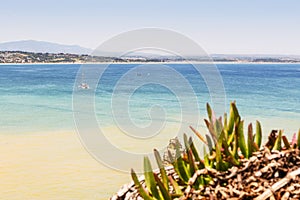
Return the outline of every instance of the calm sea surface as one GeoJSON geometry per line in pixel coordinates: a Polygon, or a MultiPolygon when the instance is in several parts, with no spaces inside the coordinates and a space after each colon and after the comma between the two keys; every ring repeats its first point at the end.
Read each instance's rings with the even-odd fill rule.
{"type": "MultiPolygon", "coordinates": [[[[74,130],[72,107],[72,94],[75,78],[80,65],[0,65],[0,133],[7,134],[74,130]]],[[[227,97],[226,101],[228,106],[230,101],[236,100],[241,115],[246,119],[253,119],[268,120],[268,124],[274,118],[274,128],[280,128],[289,131],[296,131],[300,124],[300,64],[224,64],[217,66],[222,76],[227,97]]],[[[131,96],[128,104],[132,120],[137,124],[149,123],[149,117],[145,114],[152,105],[160,105],[165,109],[167,120],[181,123],[178,119],[180,102],[171,91],[172,88],[166,88],[157,84],[148,84],[137,89],[131,96]]],[[[109,67],[103,75],[103,82],[99,84],[95,93],[96,97],[96,112],[98,120],[103,122],[104,126],[113,126],[114,122],[112,118],[109,104],[116,83],[126,72],[136,66],[128,64],[116,64],[109,67]]],[[[211,101],[206,84],[203,80],[190,65],[178,64],[167,64],[180,73],[189,81],[197,96],[201,117],[205,118],[205,103],[211,101]]],[[[182,84],[171,76],[160,74],[174,86],[182,84]]],[[[142,70],[138,76],[144,76],[142,70]]],[[[125,96],[127,87],[123,87],[125,96]]]]}

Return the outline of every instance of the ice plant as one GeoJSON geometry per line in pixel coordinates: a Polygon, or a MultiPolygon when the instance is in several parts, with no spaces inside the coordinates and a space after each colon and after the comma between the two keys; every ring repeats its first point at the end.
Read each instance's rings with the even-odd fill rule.
{"type": "MultiPolygon", "coordinates": [[[[197,190],[199,188],[209,184],[212,179],[208,174],[202,174],[195,176],[199,171],[209,169],[209,170],[226,171],[234,166],[240,167],[242,159],[251,157],[253,153],[260,150],[262,139],[262,130],[260,122],[256,120],[255,133],[251,122],[248,126],[245,134],[244,129],[244,122],[240,116],[234,101],[230,105],[229,119],[224,113],[224,121],[221,117],[216,119],[214,112],[207,103],[207,111],[208,119],[204,120],[208,130],[208,134],[203,135],[198,131],[192,127],[190,127],[195,134],[205,145],[203,159],[201,159],[192,138],[188,138],[186,134],[183,135],[184,146],[185,148],[182,153],[180,143],[176,139],[175,149],[176,151],[175,156],[168,150],[170,162],[178,176],[176,181],[172,176],[167,174],[166,170],[158,151],[154,149],[154,153],[159,170],[159,173],[153,172],[151,164],[147,156],[144,159],[144,170],[145,182],[144,187],[139,181],[134,171],[132,169],[132,178],[141,196],[145,199],[173,199],[183,195],[181,188],[191,187],[197,190]]],[[[281,129],[276,136],[276,131],[272,131],[265,146],[271,150],[275,150],[279,151],[283,149],[300,148],[300,128],[297,135],[295,134],[290,144],[281,129]]]]}

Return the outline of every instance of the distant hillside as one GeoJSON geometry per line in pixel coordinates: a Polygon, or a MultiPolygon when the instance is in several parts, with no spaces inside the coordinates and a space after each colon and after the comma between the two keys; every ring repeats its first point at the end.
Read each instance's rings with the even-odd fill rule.
{"type": "MultiPolygon", "coordinates": [[[[184,62],[188,61],[193,62],[211,62],[212,60],[207,57],[192,57],[185,59],[186,58],[176,57],[162,56],[149,58],[149,57],[134,56],[122,57],[100,56],[91,55],[83,54],[57,53],[39,53],[16,51],[0,51],[0,63],[88,63],[111,62],[124,62],[128,63],[133,62],[145,62],[143,63],[152,62],[184,62]]],[[[258,57],[244,56],[238,57],[230,55],[223,55],[221,56],[213,56],[212,58],[215,63],[225,62],[246,63],[268,63],[300,63],[300,57],[264,57],[256,56],[258,57]]]]}
{"type": "Polygon", "coordinates": [[[43,53],[61,53],[80,54],[89,54],[93,51],[90,49],[86,48],[76,45],[65,45],[49,42],[30,40],[25,40],[21,41],[16,41],[10,42],[0,43],[0,51],[20,51],[24,52],[43,53]]]}
{"type": "Polygon", "coordinates": [[[96,56],[74,54],[64,53],[34,53],[30,52],[12,51],[0,51],[0,63],[87,63],[108,62],[124,62],[124,60],[117,58],[112,57],[96,56]]]}

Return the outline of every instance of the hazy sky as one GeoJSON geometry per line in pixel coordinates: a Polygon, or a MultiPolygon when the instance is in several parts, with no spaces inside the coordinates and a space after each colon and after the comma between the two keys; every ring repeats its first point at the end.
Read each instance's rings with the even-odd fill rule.
{"type": "Polygon", "coordinates": [[[153,0],[149,1],[143,0],[84,0],[80,1],[62,0],[0,0],[0,13],[1,21],[0,42],[30,39],[47,41],[68,44],[77,44],[85,47],[94,48],[104,41],[117,34],[134,29],[149,27],[165,28],[177,31],[189,37],[197,42],[209,53],[232,53],[296,54],[300,55],[300,0],[203,0],[186,1],[178,0],[153,0]]]}

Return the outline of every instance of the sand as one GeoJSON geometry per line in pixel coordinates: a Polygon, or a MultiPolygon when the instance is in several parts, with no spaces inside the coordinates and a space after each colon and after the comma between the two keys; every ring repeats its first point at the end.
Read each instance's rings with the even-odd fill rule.
{"type": "Polygon", "coordinates": [[[119,172],[108,168],[104,166],[91,157],[82,146],[75,132],[63,133],[59,132],[57,133],[29,134],[5,135],[0,135],[0,189],[1,199],[60,199],[107,199],[124,184],[130,181],[130,177],[128,174],[119,172]]]}

